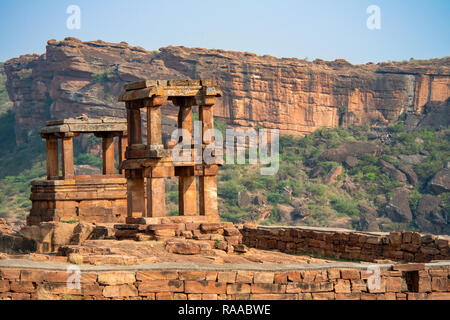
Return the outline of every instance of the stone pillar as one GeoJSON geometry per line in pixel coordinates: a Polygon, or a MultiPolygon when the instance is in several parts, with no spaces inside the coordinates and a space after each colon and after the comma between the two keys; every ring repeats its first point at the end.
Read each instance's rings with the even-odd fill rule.
{"type": "Polygon", "coordinates": [[[138,102],[127,102],[127,108],[128,140],[128,145],[130,146],[134,144],[142,144],[141,125],[141,117],[140,110],[138,107],[138,102]]]}
{"type": "Polygon", "coordinates": [[[162,96],[156,96],[151,99],[147,99],[144,104],[147,108],[147,145],[152,149],[162,148],[162,131],[161,127],[162,121],[161,110],[161,106],[167,102],[167,98],[162,96]]]}
{"type": "MultiPolygon", "coordinates": [[[[193,171],[193,167],[184,167],[179,169],[179,215],[192,216],[198,215],[197,214],[196,180],[193,171]]],[[[177,98],[175,104],[179,106],[178,123],[178,128],[186,130],[191,133],[191,144],[193,143],[192,134],[193,129],[192,112],[192,107],[195,103],[195,98],[177,98]]]]}
{"type": "MultiPolygon", "coordinates": [[[[152,98],[145,100],[144,104],[147,108],[147,145],[150,150],[159,149],[163,149],[162,140],[162,132],[161,127],[162,121],[161,110],[161,106],[167,102],[167,98],[162,96],[156,96],[152,98]]],[[[160,217],[166,215],[165,198],[165,180],[161,177],[154,177],[152,173],[151,176],[147,178],[147,217],[160,217]]]]}
{"type": "MultiPolygon", "coordinates": [[[[215,172],[207,172],[209,170],[207,166],[204,170],[203,175],[199,176],[199,214],[205,216],[214,216],[218,217],[217,183],[216,174],[215,172]]],[[[207,139],[204,134],[208,129],[214,129],[213,106],[215,99],[214,97],[209,97],[204,99],[202,104],[199,107],[199,119],[202,123],[202,144],[211,144],[214,140],[214,136],[210,137],[207,139]]]]}
{"type": "Polygon", "coordinates": [[[111,134],[104,133],[106,134],[102,134],[102,163],[103,161],[102,171],[104,175],[110,175],[115,173],[115,169],[114,148],[114,136],[111,134]]]}
{"type": "Polygon", "coordinates": [[[164,178],[158,178],[152,177],[147,179],[147,217],[161,217],[166,215],[165,196],[165,182],[164,178]]]}
{"type": "Polygon", "coordinates": [[[218,211],[217,188],[217,181],[215,175],[208,176],[199,176],[199,214],[203,216],[213,216],[218,217],[218,211]]]}
{"type": "Polygon", "coordinates": [[[46,136],[46,156],[47,176],[47,180],[53,180],[58,178],[59,176],[58,144],[58,140],[56,136],[52,135],[48,135],[50,136],[46,136]]]}
{"type": "Polygon", "coordinates": [[[193,167],[178,167],[177,171],[179,178],[179,215],[184,216],[197,216],[197,204],[196,183],[196,179],[193,171],[193,167]]]}
{"type": "MultiPolygon", "coordinates": [[[[128,144],[128,137],[127,132],[124,132],[123,134],[118,137],[118,149],[119,163],[119,167],[125,159],[125,156],[126,148],[128,144]]],[[[122,174],[122,170],[119,170],[119,174],[122,174]]]]}
{"type": "Polygon", "coordinates": [[[144,179],[142,173],[142,169],[136,169],[134,170],[126,170],[127,184],[127,216],[131,218],[140,217],[145,217],[145,188],[144,179]]]}
{"type": "Polygon", "coordinates": [[[61,148],[62,170],[62,174],[64,179],[70,179],[74,177],[74,170],[73,147],[73,137],[71,136],[63,136],[61,139],[61,148]]]}
{"type": "Polygon", "coordinates": [[[213,142],[214,140],[214,136],[210,137],[210,139],[206,139],[204,135],[205,132],[210,129],[214,129],[213,109],[213,105],[202,105],[204,106],[199,106],[199,121],[201,121],[202,125],[202,143],[205,144],[209,144],[213,142]]]}

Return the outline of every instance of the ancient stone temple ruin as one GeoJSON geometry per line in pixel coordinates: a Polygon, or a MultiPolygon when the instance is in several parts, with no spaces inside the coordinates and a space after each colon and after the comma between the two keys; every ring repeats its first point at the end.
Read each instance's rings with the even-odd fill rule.
{"type": "MultiPolygon", "coordinates": [[[[209,241],[214,246],[216,242],[231,250],[242,241],[242,236],[231,222],[220,222],[218,213],[217,186],[218,161],[206,164],[202,155],[215,138],[205,134],[206,130],[214,128],[213,109],[216,98],[221,96],[221,90],[207,80],[146,80],[125,85],[124,90],[117,100],[125,102],[127,116],[128,146],[126,152],[126,160],[121,163],[120,169],[125,171],[127,182],[127,223],[114,225],[116,239],[157,240],[180,238],[209,241]],[[178,141],[169,141],[163,144],[161,128],[161,109],[169,101],[179,107],[178,118],[178,129],[184,129],[192,143],[193,125],[193,107],[198,105],[199,119],[202,123],[200,149],[190,142],[186,145],[190,152],[187,161],[179,162],[172,158],[172,149],[178,142],[182,142],[183,137],[178,141]],[[178,177],[179,216],[166,216],[165,201],[165,178],[178,177]],[[141,110],[146,108],[147,141],[143,144],[141,110]],[[201,161],[193,161],[200,157],[201,161]]],[[[192,243],[172,242],[174,251],[190,252],[192,243]]],[[[169,244],[167,250],[171,251],[169,244]]]]}
{"type": "Polygon", "coordinates": [[[126,159],[119,167],[124,170],[127,180],[128,212],[127,223],[136,223],[147,217],[147,221],[160,222],[158,218],[166,216],[165,203],[165,189],[164,178],[178,176],[179,190],[179,216],[175,221],[218,222],[217,188],[216,177],[218,170],[218,164],[194,163],[194,148],[191,160],[180,163],[173,161],[170,150],[173,144],[167,143],[163,146],[161,127],[161,108],[170,100],[174,105],[179,107],[178,118],[178,128],[186,130],[192,137],[193,125],[193,106],[198,105],[199,119],[202,124],[202,136],[200,152],[204,150],[205,146],[213,141],[213,137],[209,137],[204,134],[206,130],[214,128],[213,115],[213,107],[216,97],[221,97],[221,90],[210,81],[202,80],[148,80],[125,85],[124,91],[118,99],[125,102],[127,113],[128,147],[126,153],[126,159]],[[141,108],[146,108],[147,124],[147,140],[145,145],[142,140],[141,113],[141,108]],[[198,201],[197,198],[196,177],[198,177],[198,201]]]}
{"type": "Polygon", "coordinates": [[[40,130],[41,137],[46,140],[47,170],[47,179],[40,181],[31,181],[31,192],[32,208],[27,219],[27,225],[37,225],[41,222],[50,221],[72,221],[95,222],[125,222],[126,212],[126,181],[120,169],[116,174],[115,165],[114,136],[117,140],[119,163],[123,161],[127,142],[126,119],[109,118],[91,119],[84,117],[47,121],[45,127],[40,130]],[[102,157],[103,163],[101,175],[75,175],[74,164],[73,138],[79,135],[91,133],[102,139],[102,157]]]}
{"type": "Polygon", "coordinates": [[[47,145],[47,180],[32,182],[32,208],[27,220],[28,226],[38,225],[42,222],[65,222],[94,223],[112,228],[115,240],[160,240],[174,237],[215,242],[219,237],[227,249],[242,242],[242,235],[230,222],[220,222],[218,211],[217,188],[217,174],[221,161],[205,164],[202,154],[214,141],[214,136],[205,134],[208,129],[214,129],[213,108],[216,98],[221,96],[221,90],[206,80],[147,80],[127,84],[118,99],[125,102],[127,119],[105,118],[92,120],[85,117],[48,121],[40,132],[47,145]],[[75,175],[73,149],[73,138],[82,133],[92,133],[102,138],[102,148],[103,162],[102,175],[75,175]],[[183,149],[190,151],[188,158],[180,162],[174,161],[171,152],[176,144],[186,138],[181,136],[178,141],[163,141],[161,109],[169,102],[179,107],[178,118],[178,129],[184,129],[192,141],[183,149]],[[165,202],[165,178],[178,177],[179,208],[177,216],[167,216],[165,202]],[[193,106],[198,106],[199,119],[202,125],[200,138],[197,144],[193,143],[193,106]],[[117,137],[118,152],[118,168],[115,167],[114,137],[117,137]],[[146,128],[142,124],[141,112],[146,115],[146,128]],[[142,141],[146,129],[146,142],[142,141]]]}

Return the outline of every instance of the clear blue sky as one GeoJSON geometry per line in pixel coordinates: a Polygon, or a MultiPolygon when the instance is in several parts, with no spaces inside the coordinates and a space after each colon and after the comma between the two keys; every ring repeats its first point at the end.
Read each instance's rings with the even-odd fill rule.
{"type": "Polygon", "coordinates": [[[84,41],[101,39],[110,42],[125,41],[132,45],[139,45],[151,51],[167,45],[177,45],[253,52],[257,54],[268,54],[279,57],[318,58],[329,60],[343,58],[353,63],[377,62],[390,60],[421,59],[446,56],[450,55],[450,0],[409,1],[403,0],[318,0],[314,1],[286,0],[231,0],[211,1],[145,0],[127,1],[101,0],[97,1],[61,0],[1,0],[0,5],[0,29],[1,35],[0,62],[27,53],[44,53],[47,40],[53,38],[60,40],[67,36],[77,37],[84,41]],[[65,22],[69,16],[66,12],[67,6],[74,4],[81,8],[81,30],[68,30],[65,22]],[[366,26],[367,15],[366,10],[369,5],[378,5],[381,10],[381,30],[369,30],[366,26]]]}

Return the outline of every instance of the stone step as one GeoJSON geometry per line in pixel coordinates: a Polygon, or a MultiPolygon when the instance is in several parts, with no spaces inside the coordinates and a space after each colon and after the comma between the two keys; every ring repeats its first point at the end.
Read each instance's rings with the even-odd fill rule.
{"type": "Polygon", "coordinates": [[[147,227],[147,231],[166,230],[170,229],[172,230],[176,230],[180,229],[180,226],[177,224],[149,224],[147,227]]]}

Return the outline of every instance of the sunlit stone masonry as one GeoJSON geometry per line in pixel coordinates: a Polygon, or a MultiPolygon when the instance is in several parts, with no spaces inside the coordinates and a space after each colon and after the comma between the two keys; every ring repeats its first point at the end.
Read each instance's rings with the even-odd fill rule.
{"type": "Polygon", "coordinates": [[[119,163],[124,160],[124,154],[127,143],[127,127],[125,119],[113,118],[90,119],[85,116],[82,117],[47,121],[45,127],[40,130],[40,134],[46,141],[46,154],[47,176],[46,180],[31,182],[31,192],[32,208],[27,219],[27,225],[37,225],[42,222],[51,221],[62,222],[66,221],[93,222],[124,222],[126,215],[126,181],[120,169],[116,174],[115,163],[114,138],[116,137],[117,143],[119,163]],[[101,175],[75,175],[74,160],[73,139],[81,134],[88,134],[92,133],[102,139],[102,157],[103,163],[101,175]]]}
{"type": "Polygon", "coordinates": [[[218,162],[210,164],[204,163],[203,154],[208,146],[215,138],[207,135],[206,130],[214,128],[213,109],[217,97],[221,97],[222,91],[209,80],[147,80],[126,84],[118,100],[125,102],[127,117],[128,145],[125,156],[126,160],[120,165],[120,169],[125,171],[127,182],[127,224],[114,226],[123,230],[123,237],[133,237],[141,230],[151,230],[150,235],[163,236],[177,236],[186,234],[182,231],[194,227],[192,237],[206,240],[219,229],[229,229],[227,242],[232,245],[241,242],[241,234],[230,224],[220,224],[218,212],[217,185],[218,162]],[[178,141],[169,141],[163,145],[161,126],[161,108],[167,105],[168,101],[179,108],[178,115],[178,129],[184,129],[191,137],[189,160],[181,162],[174,161],[171,151],[178,141]],[[179,203],[178,216],[166,216],[165,199],[165,178],[178,177],[179,203]],[[201,147],[195,149],[193,137],[193,106],[198,106],[198,119],[202,124],[201,147]],[[141,109],[146,109],[147,141],[143,142],[141,109]],[[201,158],[201,161],[194,161],[194,157],[201,158]],[[145,228],[137,225],[148,225],[145,228]]]}
{"type": "Polygon", "coordinates": [[[170,150],[174,143],[168,143],[164,146],[162,142],[161,121],[161,108],[170,100],[174,105],[179,107],[178,120],[178,128],[186,130],[191,134],[192,142],[193,120],[193,106],[197,105],[199,109],[199,119],[202,123],[202,151],[211,139],[203,134],[206,130],[214,127],[213,118],[213,107],[216,98],[221,96],[220,89],[212,85],[212,81],[200,80],[147,80],[124,85],[125,90],[119,97],[119,101],[124,101],[127,110],[128,138],[128,145],[126,153],[126,160],[122,163],[120,168],[125,170],[128,188],[128,215],[127,222],[134,223],[143,217],[156,218],[166,216],[165,203],[165,191],[164,178],[177,176],[179,183],[179,215],[185,217],[187,221],[204,221],[219,222],[217,203],[217,188],[216,177],[218,170],[218,164],[194,164],[193,153],[190,161],[179,163],[173,161],[170,150]],[[142,142],[141,108],[146,108],[147,124],[147,142],[142,142]],[[198,200],[197,204],[196,177],[198,177],[198,200]],[[147,193],[147,205],[145,205],[145,193],[147,193]],[[145,189],[145,178],[148,182],[145,189]]]}

